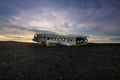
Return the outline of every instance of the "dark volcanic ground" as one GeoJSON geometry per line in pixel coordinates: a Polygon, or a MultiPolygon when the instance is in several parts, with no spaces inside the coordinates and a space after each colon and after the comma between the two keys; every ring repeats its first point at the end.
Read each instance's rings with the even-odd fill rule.
{"type": "Polygon", "coordinates": [[[88,44],[87,46],[71,47],[60,46],[52,47],[39,46],[38,44],[28,43],[7,42],[6,42],[0,42],[0,80],[120,80],[120,44],[88,44]]]}

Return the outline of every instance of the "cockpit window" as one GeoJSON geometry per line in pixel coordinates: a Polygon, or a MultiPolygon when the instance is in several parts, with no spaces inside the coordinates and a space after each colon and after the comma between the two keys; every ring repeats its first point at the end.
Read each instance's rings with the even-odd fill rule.
{"type": "Polygon", "coordinates": [[[34,37],[37,37],[37,34],[35,34],[34,37]]]}

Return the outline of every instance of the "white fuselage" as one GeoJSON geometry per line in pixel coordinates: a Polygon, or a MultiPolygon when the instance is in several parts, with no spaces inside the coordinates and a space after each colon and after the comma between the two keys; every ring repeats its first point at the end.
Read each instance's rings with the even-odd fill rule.
{"type": "Polygon", "coordinates": [[[39,42],[37,43],[43,44],[47,46],[59,44],[60,45],[72,46],[79,45],[86,45],[88,41],[86,36],[69,36],[65,35],[67,36],[53,34],[35,34],[33,40],[34,41],[39,42]]]}

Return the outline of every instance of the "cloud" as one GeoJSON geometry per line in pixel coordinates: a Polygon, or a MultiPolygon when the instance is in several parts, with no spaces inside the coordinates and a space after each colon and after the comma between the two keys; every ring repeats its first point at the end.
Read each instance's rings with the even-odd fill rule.
{"type": "MultiPolygon", "coordinates": [[[[0,5],[2,8],[1,12],[6,13],[4,16],[4,14],[0,14],[0,19],[1,17],[0,24],[0,34],[5,36],[11,34],[9,35],[14,35],[18,36],[21,35],[29,34],[34,35],[34,33],[39,33],[37,32],[46,33],[46,32],[53,33],[57,33],[62,34],[73,33],[85,35],[100,36],[100,39],[98,36],[97,39],[91,36],[91,39],[95,40],[99,42],[99,41],[103,40],[102,42],[113,41],[119,41],[120,34],[119,30],[120,30],[119,24],[120,26],[120,18],[118,17],[120,13],[119,8],[118,1],[116,0],[90,0],[92,1],[86,0],[59,0],[61,1],[55,0],[50,0],[52,1],[46,0],[30,0],[13,1],[9,3],[7,0],[5,1],[1,1],[0,5]],[[108,36],[115,37],[115,40],[113,37],[112,39],[108,36]],[[103,39],[102,40],[102,36],[105,36],[105,38],[103,39]],[[9,8],[9,10],[6,9],[9,8]]],[[[18,37],[14,38],[16,39],[18,37]]]]}

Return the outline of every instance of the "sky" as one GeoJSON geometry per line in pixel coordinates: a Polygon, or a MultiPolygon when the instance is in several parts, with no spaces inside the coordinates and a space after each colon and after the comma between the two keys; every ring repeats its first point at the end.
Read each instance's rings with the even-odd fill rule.
{"type": "Polygon", "coordinates": [[[89,42],[98,43],[120,43],[120,0],[0,0],[0,41],[13,41],[28,42],[32,42],[32,39],[35,33],[42,32],[55,32],[61,34],[73,34],[86,35],[88,36],[88,40],[89,42]]]}

